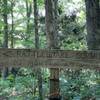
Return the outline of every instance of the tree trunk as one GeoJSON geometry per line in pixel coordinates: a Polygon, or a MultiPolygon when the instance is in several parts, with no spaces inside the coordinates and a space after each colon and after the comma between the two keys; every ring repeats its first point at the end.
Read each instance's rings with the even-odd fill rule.
{"type": "Polygon", "coordinates": [[[87,27],[87,34],[88,32],[87,37],[87,41],[88,49],[92,50],[96,50],[100,49],[100,13],[99,0],[85,0],[86,6],[86,13],[87,27]]]}
{"type": "MultiPolygon", "coordinates": [[[[28,36],[30,33],[30,22],[31,10],[31,4],[29,4],[28,0],[26,0],[26,10],[27,22],[27,29],[26,32],[28,36]]],[[[26,40],[28,38],[27,36],[26,40]]]]}
{"type": "MultiPolygon", "coordinates": [[[[34,19],[35,33],[35,48],[38,49],[39,49],[39,40],[38,27],[39,29],[38,24],[38,11],[37,4],[37,0],[33,0],[34,4],[34,19]]],[[[38,82],[39,96],[39,100],[43,100],[43,95],[42,92],[43,94],[42,83],[42,76],[41,69],[37,69],[38,82]]]]}
{"type": "MultiPolygon", "coordinates": [[[[100,50],[100,7],[99,2],[100,0],[85,0],[86,8],[86,14],[87,28],[87,45],[89,50],[100,50]]],[[[93,100],[97,99],[93,97],[84,97],[86,98],[82,98],[82,100],[86,100],[86,99],[90,100],[94,99],[93,100]]]]}
{"type": "MultiPolygon", "coordinates": [[[[8,27],[7,14],[8,13],[7,10],[7,3],[8,5],[7,0],[3,0],[3,6],[4,8],[3,13],[4,27],[4,37],[3,48],[8,48],[8,27]]],[[[2,76],[4,80],[5,78],[6,80],[6,78],[8,75],[8,68],[3,68],[2,76]]]]}
{"type": "MultiPolygon", "coordinates": [[[[46,20],[46,31],[47,45],[48,49],[59,49],[58,40],[58,35],[57,37],[58,33],[57,29],[58,31],[57,22],[57,1],[59,0],[45,0],[46,17],[45,22],[46,20]]],[[[60,91],[59,86],[59,69],[55,68],[56,69],[50,69],[50,98],[48,99],[53,100],[60,100],[60,96],[59,89],[60,91]]]]}
{"type": "Polygon", "coordinates": [[[13,35],[14,29],[14,23],[13,16],[14,18],[13,13],[14,1],[12,0],[11,3],[11,16],[12,20],[12,24],[11,28],[12,26],[11,33],[11,48],[14,48],[14,39],[13,35]]]}
{"type": "Polygon", "coordinates": [[[8,48],[8,27],[7,14],[7,0],[4,0],[3,2],[4,8],[3,13],[4,25],[4,39],[3,46],[4,48],[8,48]]]}
{"type": "MultiPolygon", "coordinates": [[[[10,47],[13,48],[14,48],[14,16],[13,12],[14,4],[15,3],[14,0],[12,0],[11,3],[11,15],[12,23],[11,27],[10,40],[11,38],[10,43],[11,41],[10,47]]],[[[17,68],[11,67],[11,72],[14,76],[15,78],[18,72],[19,68],[17,68]]]]}
{"type": "Polygon", "coordinates": [[[34,4],[34,18],[35,30],[35,48],[38,49],[39,49],[39,40],[38,27],[38,11],[37,4],[37,0],[33,0],[34,4]]]}

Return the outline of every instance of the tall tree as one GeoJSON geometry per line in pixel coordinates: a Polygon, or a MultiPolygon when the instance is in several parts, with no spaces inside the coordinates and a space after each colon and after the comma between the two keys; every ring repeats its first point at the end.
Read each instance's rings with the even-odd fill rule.
{"type": "MultiPolygon", "coordinates": [[[[7,0],[3,0],[3,13],[4,27],[4,35],[3,48],[8,48],[8,19],[7,21],[8,15],[8,11],[7,6],[8,8],[8,4],[7,0]]],[[[2,74],[3,79],[5,79],[8,75],[8,68],[4,68],[2,74]]]]}
{"type": "Polygon", "coordinates": [[[11,3],[11,17],[12,21],[11,30],[11,48],[14,48],[14,39],[13,35],[14,31],[14,16],[13,12],[14,4],[14,0],[12,0],[11,3]]]}
{"type": "Polygon", "coordinates": [[[37,4],[37,0],[33,0],[34,4],[34,18],[35,30],[35,48],[38,49],[39,49],[39,40],[38,27],[38,11],[37,4]]]}
{"type": "MultiPolygon", "coordinates": [[[[89,50],[100,50],[100,6],[99,2],[100,0],[85,0],[86,10],[86,16],[87,30],[87,45],[89,50]]],[[[87,99],[85,98],[83,98],[83,100],[87,99]]]]}
{"type": "MultiPolygon", "coordinates": [[[[34,19],[35,33],[35,48],[38,49],[39,49],[39,37],[38,28],[39,30],[38,23],[38,13],[37,0],[33,0],[34,6],[34,19]]],[[[43,100],[43,97],[42,92],[43,94],[42,85],[42,76],[41,69],[37,69],[38,82],[39,96],[39,100],[43,100]]]]}
{"type": "Polygon", "coordinates": [[[26,29],[28,36],[30,33],[30,18],[32,10],[31,3],[30,4],[28,0],[26,0],[26,10],[27,22],[27,31],[26,29]]]}
{"type": "Polygon", "coordinates": [[[7,12],[8,14],[7,4],[8,6],[7,0],[3,0],[3,5],[4,9],[3,10],[3,14],[4,26],[4,39],[3,46],[4,48],[8,48],[8,23],[7,19],[8,17],[7,12]]]}
{"type": "MultiPolygon", "coordinates": [[[[47,45],[48,49],[59,49],[58,36],[57,17],[58,17],[57,14],[57,1],[59,0],[45,0],[46,17],[45,22],[46,20],[46,31],[47,45]]],[[[50,69],[50,100],[60,100],[60,97],[59,94],[60,96],[59,91],[59,69],[55,68],[56,69],[50,69]]]]}
{"type": "MultiPolygon", "coordinates": [[[[13,48],[14,48],[14,10],[15,0],[11,0],[11,23],[12,21],[11,26],[10,39],[10,47],[13,48]]],[[[11,72],[14,76],[15,78],[17,74],[19,68],[17,68],[11,67],[11,72]]]]}
{"type": "Polygon", "coordinates": [[[100,7],[99,2],[100,0],[85,0],[86,8],[86,13],[87,27],[87,34],[88,32],[87,37],[87,41],[88,49],[92,50],[96,50],[100,49],[100,7]]]}

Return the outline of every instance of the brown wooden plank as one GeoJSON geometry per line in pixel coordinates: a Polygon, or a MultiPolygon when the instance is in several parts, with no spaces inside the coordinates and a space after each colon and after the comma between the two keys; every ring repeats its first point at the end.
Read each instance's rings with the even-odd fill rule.
{"type": "Polygon", "coordinates": [[[28,66],[36,68],[34,67],[40,67],[55,68],[55,67],[58,68],[83,68],[96,69],[100,69],[100,51],[77,51],[61,50],[43,50],[27,49],[0,49],[0,68],[5,67],[11,67],[9,66],[18,67],[28,67],[28,66]]]}
{"type": "Polygon", "coordinates": [[[77,58],[81,59],[85,59],[83,58],[90,59],[94,59],[98,60],[96,59],[100,60],[100,51],[77,51],[63,50],[42,50],[28,49],[0,49],[0,58],[5,57],[3,58],[10,57],[16,57],[14,58],[19,57],[25,57],[40,58],[72,58],[77,59],[75,58],[79,59],[77,58]]]}

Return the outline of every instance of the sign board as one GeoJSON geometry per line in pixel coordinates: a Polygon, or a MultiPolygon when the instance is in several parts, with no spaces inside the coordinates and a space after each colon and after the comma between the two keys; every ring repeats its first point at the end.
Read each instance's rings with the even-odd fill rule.
{"type": "Polygon", "coordinates": [[[0,49],[0,68],[7,67],[34,67],[32,68],[39,67],[56,68],[76,68],[74,69],[79,68],[77,69],[82,68],[87,69],[85,68],[94,69],[100,69],[100,51],[78,51],[62,50],[43,50],[27,49],[0,49]]]}

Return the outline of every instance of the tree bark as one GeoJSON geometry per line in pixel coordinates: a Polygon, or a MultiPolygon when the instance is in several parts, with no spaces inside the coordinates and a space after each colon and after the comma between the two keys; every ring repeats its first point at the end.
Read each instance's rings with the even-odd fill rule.
{"type": "MultiPolygon", "coordinates": [[[[8,48],[8,23],[7,16],[8,18],[7,13],[8,13],[7,8],[7,4],[8,6],[7,0],[3,0],[3,6],[4,8],[3,13],[4,27],[4,35],[3,48],[8,48]]],[[[2,76],[3,80],[4,78],[5,80],[8,75],[8,68],[3,68],[2,76]]]]}
{"type": "MultiPolygon", "coordinates": [[[[35,33],[35,48],[38,49],[39,49],[39,37],[38,28],[39,30],[38,23],[38,13],[37,0],[33,0],[34,4],[34,19],[35,33]]],[[[43,95],[42,92],[43,94],[42,83],[42,76],[41,69],[37,69],[38,82],[39,96],[39,100],[43,100],[43,95]]]]}
{"type": "Polygon", "coordinates": [[[31,4],[27,1],[29,0],[26,0],[26,10],[27,22],[27,28],[26,32],[28,36],[26,39],[26,41],[29,36],[30,32],[30,22],[31,10],[32,9],[31,4]]]}
{"type": "Polygon", "coordinates": [[[92,50],[96,50],[100,49],[100,9],[99,0],[85,0],[86,8],[86,13],[87,27],[87,43],[88,49],[92,50]]]}
{"type": "MultiPolygon", "coordinates": [[[[86,17],[87,31],[87,45],[89,50],[100,50],[100,7],[99,2],[100,0],[85,0],[86,10],[86,17]]],[[[84,97],[86,98],[81,98],[84,100],[89,97],[84,97]]],[[[95,98],[93,99],[95,100],[95,98]]]]}
{"type": "MultiPolygon", "coordinates": [[[[45,22],[46,26],[44,27],[46,27],[46,31],[47,45],[48,49],[59,49],[58,36],[58,31],[57,27],[58,29],[57,22],[57,16],[58,18],[57,13],[57,1],[59,0],[45,0],[46,17],[45,20],[46,24],[45,22]]],[[[55,68],[56,69],[50,69],[50,95],[49,99],[52,100],[60,100],[60,96],[59,89],[60,91],[59,86],[59,69],[55,68]]]]}
{"type": "Polygon", "coordinates": [[[8,25],[7,16],[8,18],[7,13],[7,4],[8,6],[7,0],[4,0],[3,2],[4,8],[3,13],[4,25],[4,39],[3,46],[4,48],[8,48],[8,25]]]}
{"type": "MultiPolygon", "coordinates": [[[[14,11],[13,13],[14,5],[15,1],[13,0],[11,2],[11,15],[12,23],[11,27],[10,40],[11,38],[10,43],[11,41],[10,47],[13,48],[14,48],[14,11]]],[[[17,68],[11,67],[11,71],[10,69],[11,72],[14,76],[15,78],[18,72],[19,68],[17,68]]]]}
{"type": "Polygon", "coordinates": [[[33,0],[34,4],[34,17],[35,29],[35,48],[39,49],[39,40],[38,27],[38,11],[37,4],[37,0],[33,0]]]}
{"type": "Polygon", "coordinates": [[[14,35],[13,37],[14,29],[14,18],[13,20],[14,16],[13,13],[14,1],[12,0],[11,3],[11,12],[12,24],[11,29],[12,27],[11,32],[11,48],[14,48],[14,35]]]}

